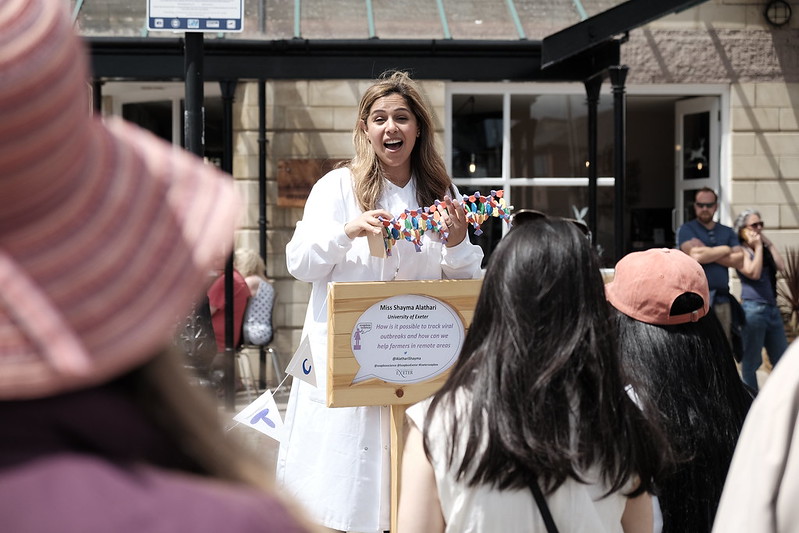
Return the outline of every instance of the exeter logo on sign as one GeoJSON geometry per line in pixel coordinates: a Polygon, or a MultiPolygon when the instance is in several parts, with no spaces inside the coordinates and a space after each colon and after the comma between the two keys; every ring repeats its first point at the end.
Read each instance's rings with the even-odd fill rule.
{"type": "Polygon", "coordinates": [[[421,295],[402,295],[391,297],[376,303],[366,310],[359,318],[352,333],[351,342],[353,353],[360,367],[352,383],[357,383],[376,378],[392,383],[405,384],[417,383],[429,380],[444,372],[454,364],[462,346],[464,337],[464,326],[458,314],[450,306],[435,298],[421,295]]]}

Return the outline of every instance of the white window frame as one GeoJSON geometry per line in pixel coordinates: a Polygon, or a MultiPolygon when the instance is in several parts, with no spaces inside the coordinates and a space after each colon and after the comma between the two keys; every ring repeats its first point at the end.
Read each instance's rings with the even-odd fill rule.
{"type": "MultiPolygon", "coordinates": [[[[180,145],[184,123],[181,113],[181,102],[185,97],[185,84],[181,82],[162,82],[121,81],[117,82],[106,82],[101,89],[103,98],[110,97],[111,101],[111,114],[122,117],[123,105],[131,103],[140,103],[154,101],[171,101],[172,128],[172,145],[180,145]]],[[[203,87],[204,97],[221,97],[221,90],[217,82],[204,82],[203,87]]]]}
{"type": "MultiPolygon", "coordinates": [[[[452,176],[452,96],[459,94],[480,94],[501,95],[503,102],[503,134],[502,175],[493,177],[467,178],[454,178],[455,183],[461,188],[475,186],[500,186],[505,192],[505,199],[512,205],[511,186],[588,186],[588,178],[583,176],[561,177],[512,178],[510,174],[511,165],[510,142],[510,95],[586,95],[584,84],[578,82],[546,83],[499,82],[489,83],[449,82],[445,86],[445,161],[448,173],[452,176]]],[[[719,162],[720,196],[723,213],[730,213],[731,169],[730,85],[726,84],[664,84],[642,85],[631,84],[624,88],[628,96],[654,95],[663,96],[716,96],[720,97],[721,129],[719,162]]],[[[604,80],[599,97],[605,99],[612,98],[612,88],[609,80],[604,80]]],[[[597,186],[612,187],[615,183],[614,176],[600,176],[597,181],[597,186]]]]}

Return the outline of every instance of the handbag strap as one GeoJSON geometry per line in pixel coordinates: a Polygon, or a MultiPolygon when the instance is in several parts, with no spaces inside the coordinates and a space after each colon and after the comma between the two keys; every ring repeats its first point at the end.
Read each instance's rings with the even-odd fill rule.
{"type": "Polygon", "coordinates": [[[548,533],[558,533],[557,527],[555,524],[549,508],[536,478],[533,478],[529,485],[546,527],[548,533]]]}

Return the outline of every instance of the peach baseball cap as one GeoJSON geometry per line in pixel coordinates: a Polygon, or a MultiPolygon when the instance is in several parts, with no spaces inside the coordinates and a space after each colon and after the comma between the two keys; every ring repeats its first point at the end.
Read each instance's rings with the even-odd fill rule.
{"type": "Polygon", "coordinates": [[[674,325],[697,321],[708,313],[709,307],[709,291],[706,275],[698,262],[680,250],[663,248],[631,253],[622,258],[616,265],[614,280],[606,285],[606,297],[610,304],[622,313],[642,322],[658,325],[674,325]],[[674,316],[670,314],[672,305],[677,297],[688,292],[697,294],[703,298],[703,307],[692,312],[674,316]]]}

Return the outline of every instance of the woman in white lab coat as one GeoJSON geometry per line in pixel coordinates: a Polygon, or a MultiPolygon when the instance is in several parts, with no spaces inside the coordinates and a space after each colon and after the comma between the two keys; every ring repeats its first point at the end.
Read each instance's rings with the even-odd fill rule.
{"type": "Polygon", "coordinates": [[[435,145],[433,116],[416,83],[403,72],[387,72],[363,94],[353,135],[356,155],[347,165],[329,172],[316,183],[307,200],[303,216],[286,248],[288,271],[298,279],[314,283],[302,334],[308,338],[317,372],[317,388],[295,378],[287,408],[284,440],[280,447],[277,469],[279,483],[303,504],[312,517],[327,528],[343,531],[373,532],[389,530],[389,485],[390,459],[388,407],[329,408],[325,407],[326,371],[327,349],[327,282],[373,281],[480,278],[483,251],[468,240],[466,214],[435,145]],[[419,252],[411,241],[399,240],[387,258],[372,257],[366,236],[384,231],[379,216],[389,220],[409,209],[432,205],[437,198],[445,203],[448,212],[442,216],[442,232],[424,232],[419,252]]]}

